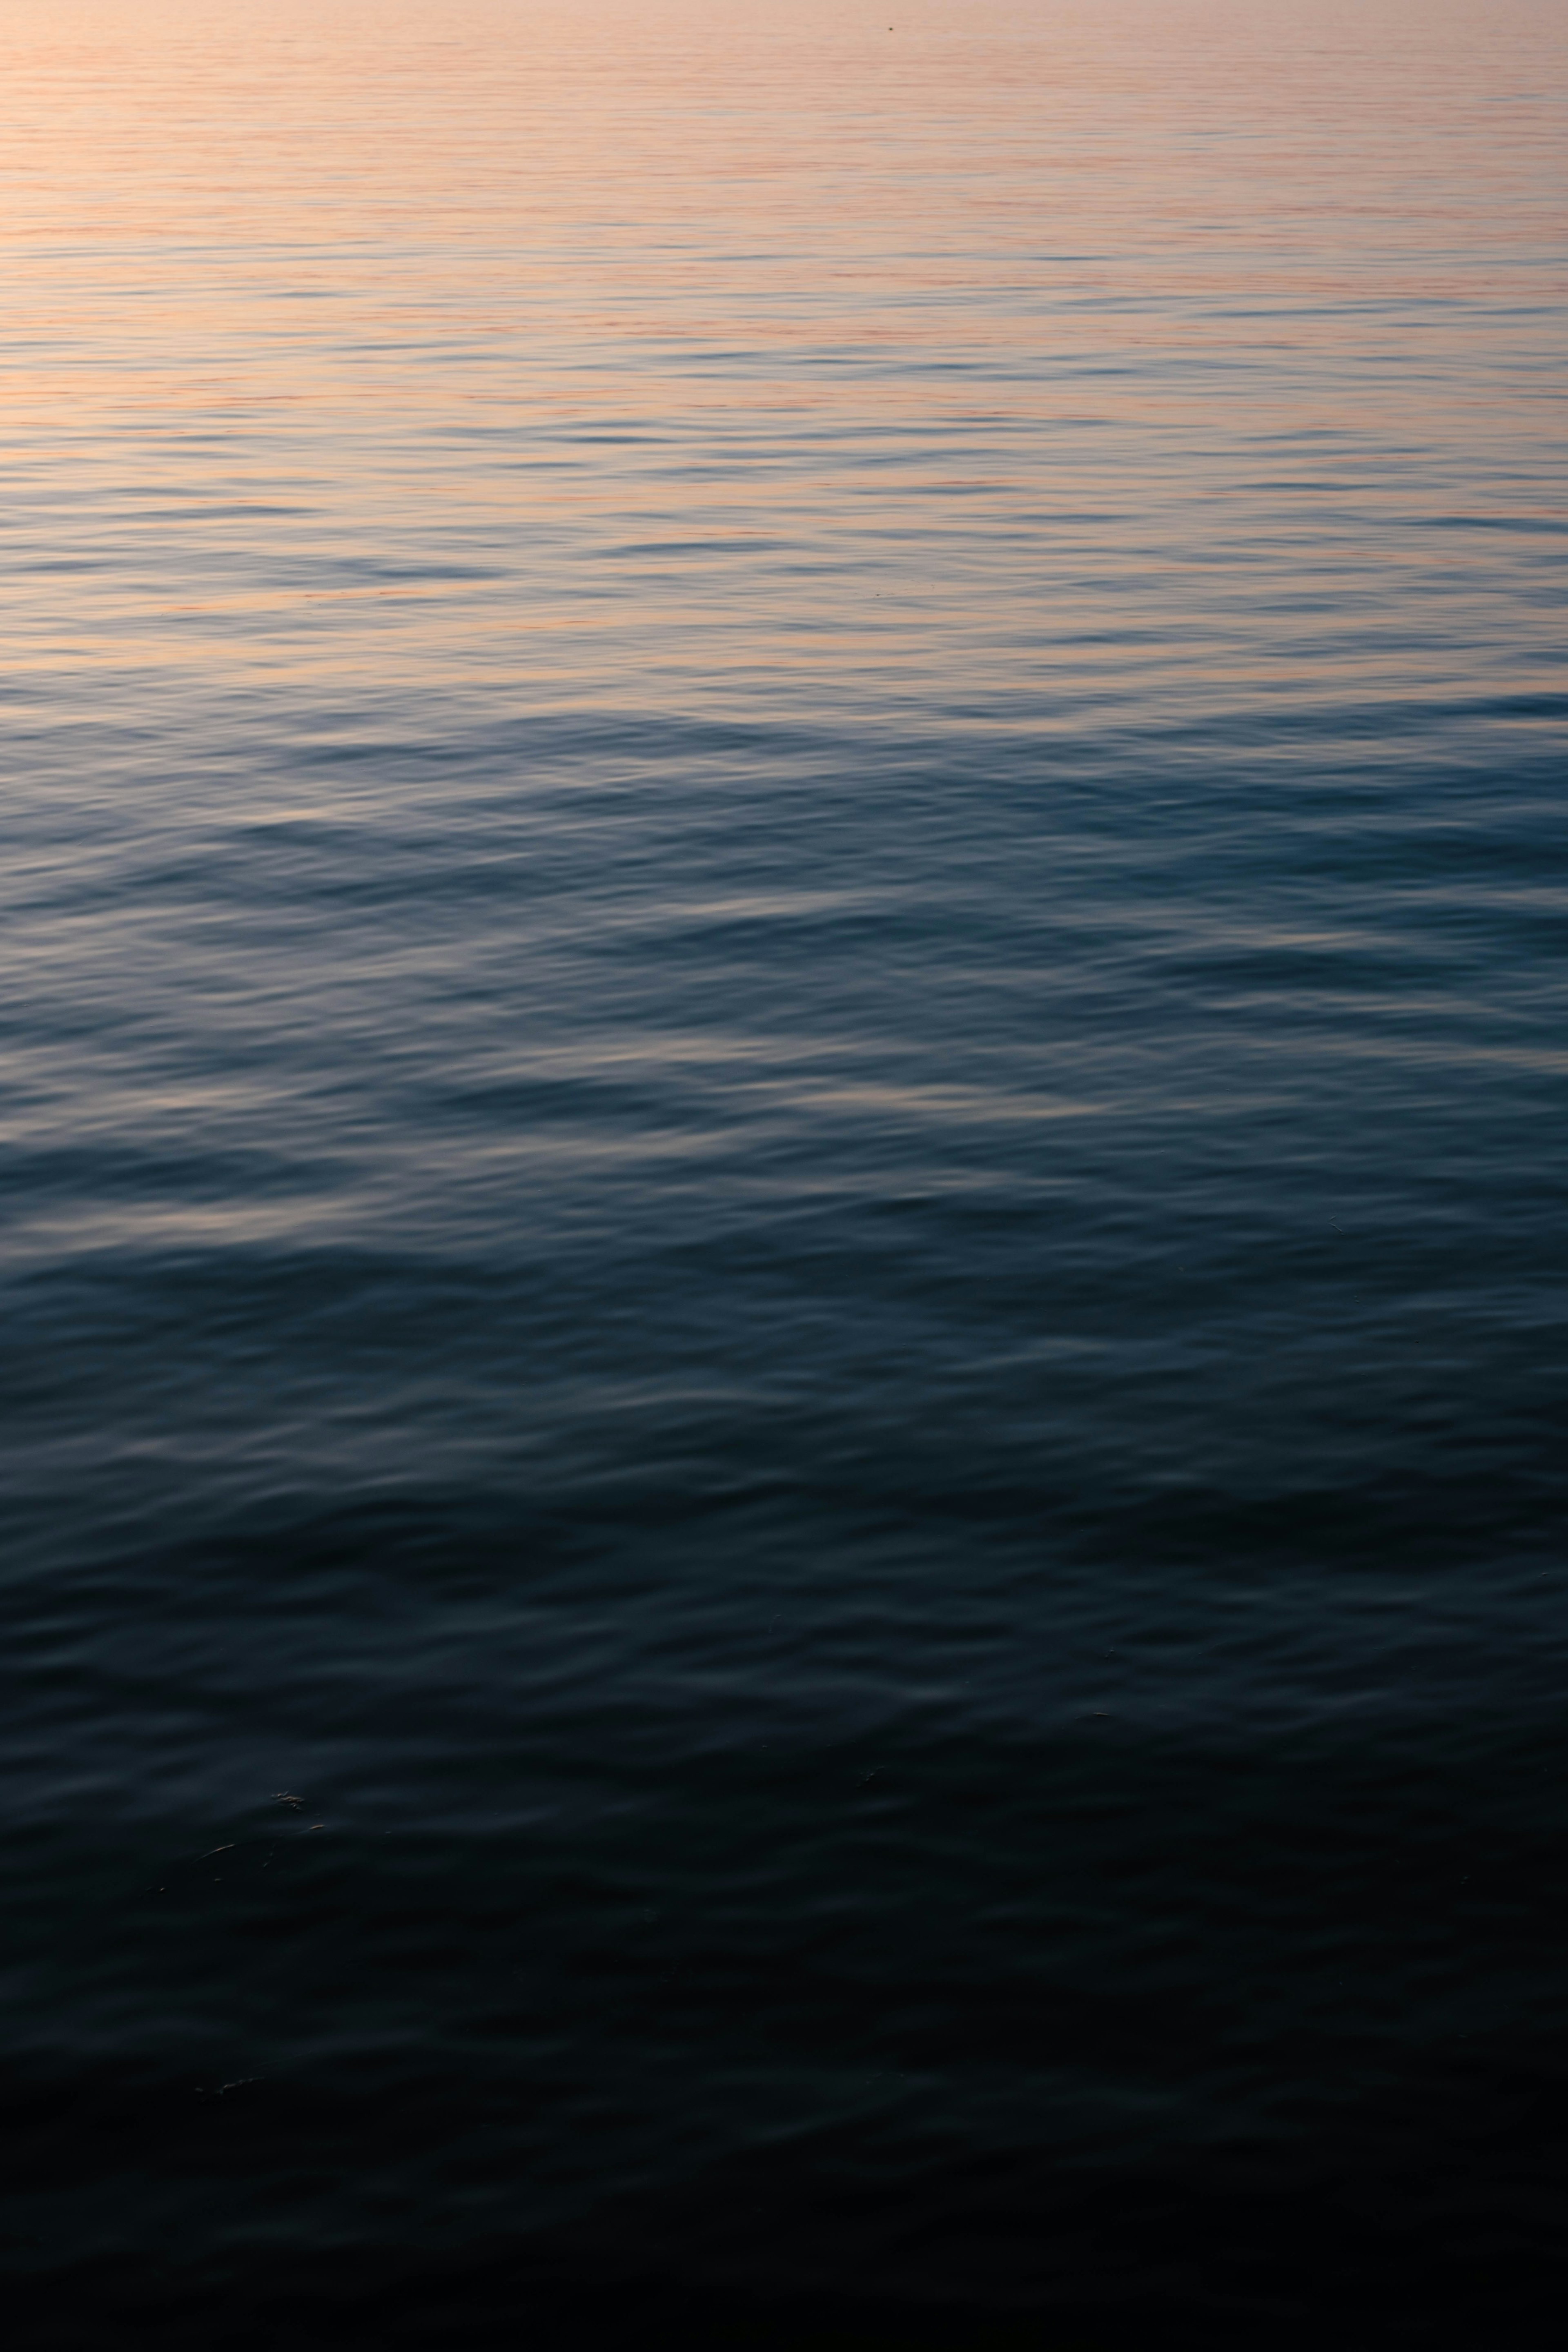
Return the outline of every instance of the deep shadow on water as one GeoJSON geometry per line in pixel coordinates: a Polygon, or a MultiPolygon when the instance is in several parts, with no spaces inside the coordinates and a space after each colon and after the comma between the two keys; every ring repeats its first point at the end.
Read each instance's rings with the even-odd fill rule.
{"type": "Polygon", "coordinates": [[[1531,2347],[1560,2342],[1568,2263],[1563,1075],[1560,14],[1545,7],[1157,1],[905,8],[340,0],[331,9],[23,2],[7,70],[5,551],[21,585],[5,658],[6,857],[0,870],[4,1424],[6,2315],[25,2352],[500,2352],[512,2347],[1531,2347]]]}
{"type": "MultiPolygon", "coordinates": [[[[12,1959],[40,1990],[34,2031],[7,2070],[6,2118],[27,2158],[10,2211],[21,2273],[69,2278],[40,2308],[39,2344],[826,2343],[1099,2345],[1310,2340],[1326,2326],[1355,2344],[1552,2340],[1568,2049],[1561,1948],[1566,1749],[1547,1708],[1524,1713],[1496,1659],[1409,1654],[1403,1682],[1452,1680],[1448,1713],[1345,1707],[1339,1721],[1215,1729],[1137,1719],[1163,1674],[1084,1657],[1054,1723],[966,1724],[957,1696],[826,1736],[781,1710],[679,1697],[653,1660],[563,1689],[568,1629],[484,1635],[524,1592],[584,1622],[650,1586],[670,1609],[683,1576],[765,1553],[773,1501],[605,1527],[540,1526],[521,1550],[437,1513],[325,1523],[307,1537],[115,1565],[111,1585],[157,1645],[163,1611],[243,1608],[224,1690],[213,1624],[184,1625],[222,1722],[184,1733],[195,1752],[289,1745],[331,1729],[343,1759],[331,1799],[289,1790],[214,1820],[211,1851],[175,1853],[153,1822],[106,1838],[83,1818],[27,1841],[35,1907],[13,1927],[12,1959]],[[368,1758],[400,1759],[402,1785],[343,1788],[368,1758]],[[84,2211],[108,2243],[70,2259],[84,2211]]],[[[1197,1578],[1214,1616],[1312,1561],[1325,1608],[1395,1552],[1418,1566],[1430,1622],[1446,1580],[1468,1582],[1458,1493],[1447,1523],[1417,1522],[1410,1496],[1291,1527],[1265,1512],[1116,1528],[1107,1559],[1059,1545],[1055,1612],[1064,1629],[1110,1588],[1122,1643],[1161,1642],[1152,1594],[1197,1578]]],[[[850,1680],[858,1628],[826,1599],[816,1639],[826,1688],[850,1680]]],[[[1545,1614],[1522,1579],[1491,1612],[1525,1646],[1545,1614]]],[[[181,1740],[167,1688],[139,1744],[166,1760],[181,1740]]],[[[136,1719],[133,1641],[116,1727],[136,1719]]],[[[904,1671],[924,1629],[905,1606],[904,1671]]]]}

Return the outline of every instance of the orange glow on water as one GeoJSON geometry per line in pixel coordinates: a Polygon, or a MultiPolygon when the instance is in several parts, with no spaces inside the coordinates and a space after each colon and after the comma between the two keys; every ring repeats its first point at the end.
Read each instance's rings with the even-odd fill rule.
{"type": "MultiPolygon", "coordinates": [[[[1536,430],[1557,387],[1543,368],[1489,366],[1493,289],[1542,285],[1560,224],[1560,158],[1531,90],[1562,28],[1542,8],[1458,9],[1246,7],[1232,0],[1057,6],[825,7],[462,5],[217,9],[108,4],[8,12],[1,247],[10,289],[0,403],[14,488],[46,500],[58,563],[34,574],[19,659],[177,664],[215,627],[225,658],[265,668],[424,663],[435,682],[573,639],[636,630],[640,688],[754,695],[764,669],[903,675],[940,656],[994,689],[1052,656],[1092,681],[1099,657],[1071,649],[1109,615],[1221,679],[1260,678],[1290,660],[1290,629],[1251,612],[1224,539],[1265,483],[1325,592],[1345,593],[1375,539],[1381,579],[1430,570],[1430,543],[1388,541],[1390,518],[1425,515],[1454,452],[1501,484],[1510,437],[1536,430]],[[318,578],[321,563],[407,526],[411,578],[363,586],[318,578]],[[1368,436],[1408,461],[1357,471],[1368,436]]],[[[571,687],[552,655],[536,684],[571,687]]]]}

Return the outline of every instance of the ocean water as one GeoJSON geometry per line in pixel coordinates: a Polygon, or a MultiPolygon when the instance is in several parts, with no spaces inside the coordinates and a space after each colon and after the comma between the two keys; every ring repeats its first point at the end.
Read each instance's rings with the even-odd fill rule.
{"type": "Polygon", "coordinates": [[[1521,2346],[1561,2340],[1568,2156],[1564,1017],[1563,121],[1568,22],[1531,2],[672,0],[14,4],[4,79],[4,1191],[6,2304],[48,2352],[580,2345],[1521,2346]]]}

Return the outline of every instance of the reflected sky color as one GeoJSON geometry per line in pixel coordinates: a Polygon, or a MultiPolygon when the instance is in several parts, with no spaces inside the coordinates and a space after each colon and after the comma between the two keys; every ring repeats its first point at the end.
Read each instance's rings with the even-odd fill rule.
{"type": "MultiPolygon", "coordinates": [[[[328,692],[332,676],[425,681],[433,696],[764,714],[808,684],[833,718],[1058,722],[1147,697],[1267,709],[1279,692],[1450,692],[1457,646],[1486,630],[1474,535],[1542,525],[1541,475],[1518,457],[1556,402],[1562,107],[1552,88],[1563,20],[1550,7],[1447,8],[1152,5],[977,6],[310,6],[12,5],[4,25],[5,534],[23,577],[5,656],[26,711],[29,674],[78,691],[177,728],[206,694],[328,692]]],[[[1492,658],[1522,690],[1542,656],[1510,639],[1492,658]]]]}

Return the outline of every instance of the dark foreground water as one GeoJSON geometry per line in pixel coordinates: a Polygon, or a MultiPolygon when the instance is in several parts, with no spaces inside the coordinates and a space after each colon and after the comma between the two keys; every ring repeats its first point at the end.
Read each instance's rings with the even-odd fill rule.
{"type": "Polygon", "coordinates": [[[1568,2286],[1568,1595],[1564,1595],[1563,478],[1557,451],[1563,18],[1547,6],[942,5],[743,5],[43,6],[11,15],[6,88],[5,1117],[7,2313],[46,2351],[693,2346],[1555,2345],[1568,2286]]]}

